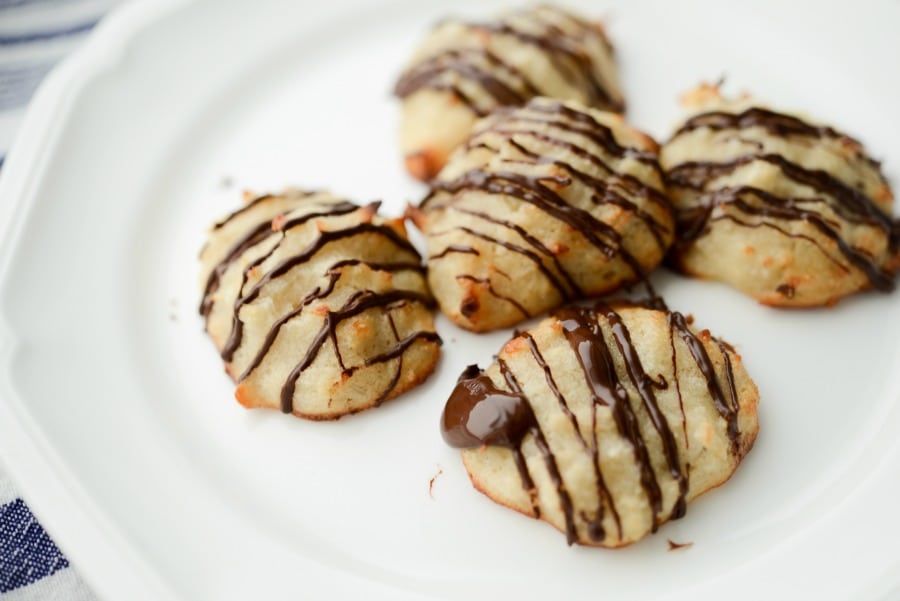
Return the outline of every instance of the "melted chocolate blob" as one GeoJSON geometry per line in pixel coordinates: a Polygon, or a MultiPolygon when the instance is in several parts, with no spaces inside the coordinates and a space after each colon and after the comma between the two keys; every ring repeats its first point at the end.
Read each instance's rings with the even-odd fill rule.
{"type": "Polygon", "coordinates": [[[451,446],[457,448],[476,448],[487,445],[511,448],[519,445],[524,437],[536,423],[531,407],[520,394],[499,389],[477,366],[471,365],[462,374],[446,405],[442,416],[441,429],[444,440],[451,446]]]}

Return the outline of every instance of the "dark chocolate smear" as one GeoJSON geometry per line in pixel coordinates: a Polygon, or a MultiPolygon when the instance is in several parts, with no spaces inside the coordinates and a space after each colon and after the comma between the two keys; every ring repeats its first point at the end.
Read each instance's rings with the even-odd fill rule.
{"type": "Polygon", "coordinates": [[[441,429],[444,440],[451,446],[457,448],[477,448],[488,445],[510,448],[517,447],[525,436],[535,425],[536,421],[530,405],[520,393],[501,390],[475,365],[470,365],[462,374],[446,405],[441,420],[441,429]]]}

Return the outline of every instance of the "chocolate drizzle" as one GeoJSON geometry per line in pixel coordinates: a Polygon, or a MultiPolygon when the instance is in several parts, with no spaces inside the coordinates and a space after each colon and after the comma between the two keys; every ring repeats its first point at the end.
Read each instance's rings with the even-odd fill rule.
{"type": "MultiPolygon", "coordinates": [[[[213,268],[206,282],[199,310],[202,316],[208,317],[213,305],[212,296],[219,287],[221,277],[231,264],[246,251],[270,236],[273,231],[271,220],[265,220],[253,227],[231,247],[223,259],[213,268]]],[[[312,212],[293,218],[284,224],[280,229],[284,231],[303,224],[311,219],[321,217],[336,216],[350,213],[360,208],[350,202],[340,202],[329,206],[329,210],[312,212]]],[[[220,229],[234,218],[262,202],[274,197],[270,195],[264,195],[257,198],[239,211],[233,213],[215,225],[213,229],[220,229]]],[[[306,193],[303,197],[310,195],[306,193]]]]}
{"type": "Polygon", "coordinates": [[[687,346],[697,366],[706,380],[706,385],[718,413],[725,420],[732,453],[736,456],[739,452],[740,438],[740,431],[738,421],[738,410],[736,394],[730,362],[726,352],[727,381],[730,396],[726,398],[712,362],[703,343],[699,339],[690,329],[683,315],[674,311],[668,315],[670,329],[678,334],[687,346]]]}
{"type": "MultiPolygon", "coordinates": [[[[240,345],[243,337],[243,323],[239,315],[241,307],[254,301],[269,282],[283,276],[292,269],[308,262],[328,244],[362,234],[369,233],[385,237],[401,249],[418,256],[417,252],[408,241],[387,225],[376,225],[367,221],[354,226],[339,230],[322,232],[311,244],[298,254],[287,257],[266,272],[245,294],[239,294],[234,304],[233,313],[233,326],[230,335],[221,352],[222,358],[226,361],[231,361],[235,352],[240,345]]],[[[245,288],[251,273],[273,255],[285,238],[282,232],[282,238],[270,251],[251,263],[244,269],[241,290],[245,288]]]]}
{"type": "Polygon", "coordinates": [[[429,261],[443,258],[450,254],[471,254],[476,256],[480,254],[477,249],[469,246],[450,244],[443,251],[438,254],[428,257],[429,261]]]}
{"type": "MultiPolygon", "coordinates": [[[[292,412],[296,384],[302,373],[310,367],[327,341],[331,341],[339,365],[343,375],[351,376],[355,369],[344,364],[337,338],[337,329],[341,322],[373,308],[385,309],[391,305],[403,301],[413,301],[427,304],[431,301],[427,296],[412,291],[396,290],[380,294],[367,290],[356,292],[340,309],[326,313],[323,326],[316,335],[302,358],[291,371],[281,389],[281,408],[284,413],[292,412]]],[[[419,332],[406,340],[398,342],[391,351],[366,360],[365,365],[368,366],[387,361],[401,354],[413,342],[420,339],[429,340],[436,343],[440,340],[436,332],[419,332]]]]}
{"type": "Polygon", "coordinates": [[[699,128],[706,128],[714,130],[737,129],[743,129],[753,127],[760,127],[764,128],[774,135],[780,137],[795,135],[816,138],[826,137],[847,138],[830,127],[819,126],[810,124],[796,117],[757,107],[751,107],[739,113],[733,113],[721,111],[711,111],[699,114],[687,120],[674,134],[673,138],[699,128]]]}
{"type": "MultiPolygon", "coordinates": [[[[532,45],[542,50],[554,65],[557,72],[574,85],[585,85],[588,96],[586,103],[591,106],[602,107],[615,112],[624,112],[625,106],[622,100],[615,98],[597,75],[597,69],[590,56],[573,37],[567,36],[565,32],[556,26],[547,24],[545,32],[538,34],[524,31],[508,23],[485,24],[478,27],[496,35],[511,36],[526,44],[532,45]]],[[[582,31],[587,32],[591,30],[579,21],[582,26],[582,31]]]]}
{"type": "Polygon", "coordinates": [[[630,333],[619,315],[611,307],[602,307],[603,314],[609,324],[618,349],[625,362],[627,372],[643,403],[645,409],[662,443],[663,450],[669,469],[670,476],[675,480],[679,488],[679,496],[672,513],[673,520],[682,517],[685,511],[685,498],[688,486],[687,476],[681,470],[677,444],[668,423],[659,406],[653,389],[655,383],[645,372],[639,356],[632,342],[630,333]]]}
{"type": "Polygon", "coordinates": [[[464,190],[488,192],[494,194],[510,196],[537,207],[576,230],[586,238],[608,258],[613,258],[620,250],[620,236],[611,226],[601,221],[586,211],[570,205],[546,184],[551,181],[556,184],[566,186],[571,180],[541,176],[533,177],[513,172],[499,173],[489,173],[479,170],[471,170],[451,182],[435,181],[432,185],[434,189],[456,194],[464,190]],[[606,238],[600,238],[599,232],[603,233],[606,238]]]}
{"type": "MultiPolygon", "coordinates": [[[[232,221],[239,216],[251,210],[258,205],[268,201],[272,198],[272,195],[266,194],[256,196],[242,207],[236,210],[214,224],[212,229],[216,230],[220,229],[232,221]]],[[[313,193],[302,192],[303,195],[308,195],[313,193]]]]}
{"type": "MultiPolygon", "coordinates": [[[[452,179],[431,181],[431,192],[419,206],[429,214],[440,211],[460,213],[472,218],[467,222],[456,222],[454,229],[470,237],[515,253],[528,260],[556,291],[560,302],[581,298],[591,292],[560,258],[561,254],[517,223],[465,201],[474,192],[512,199],[540,210],[550,219],[560,222],[563,230],[573,232],[600,253],[608,262],[621,261],[631,272],[629,280],[643,283],[652,297],[656,296],[645,275],[646,268],[625,246],[625,241],[617,228],[595,215],[591,206],[584,208],[572,204],[567,197],[587,193],[593,206],[614,205],[633,215],[654,239],[660,255],[665,251],[673,234],[672,227],[649,212],[639,201],[657,204],[657,215],[670,216],[672,210],[668,200],[659,189],[631,174],[617,171],[606,161],[630,158],[652,167],[662,180],[662,171],[653,154],[625,146],[618,142],[610,129],[591,116],[554,101],[543,99],[530,102],[524,109],[502,109],[494,120],[475,133],[469,144],[470,149],[486,149],[503,160],[471,168],[452,179]],[[482,141],[498,137],[521,158],[514,158],[482,141]],[[562,151],[551,157],[530,148],[534,144],[554,146],[562,151]],[[602,174],[594,175],[571,163],[586,164],[602,174]],[[494,226],[509,230],[515,237],[507,240],[494,226]],[[548,126],[540,131],[533,131],[532,122],[548,126]],[[534,165],[534,174],[524,174],[525,167],[534,165]],[[573,155],[578,161],[562,160],[567,153],[573,155]],[[578,187],[570,192],[565,191],[577,183],[578,187]],[[487,227],[479,227],[478,221],[484,221],[487,227]]],[[[437,250],[431,261],[466,247],[456,244],[437,250]]],[[[427,232],[431,238],[451,233],[450,229],[427,232]]],[[[484,281],[486,274],[468,274],[472,278],[484,281]]]]}
{"type": "MultiPolygon", "coordinates": [[[[892,247],[896,248],[898,241],[895,222],[870,198],[859,190],[849,186],[827,172],[820,170],[807,169],[788,160],[778,154],[751,154],[726,162],[717,162],[694,161],[682,163],[669,170],[666,177],[672,186],[708,192],[710,183],[754,162],[767,163],[779,169],[782,175],[798,184],[810,187],[841,216],[852,223],[868,225],[882,229],[891,241],[892,247]]],[[[781,199],[781,202],[790,202],[790,199],[781,199]]]]}
{"type": "Polygon", "coordinates": [[[564,333],[580,364],[595,405],[609,407],[620,435],[631,443],[639,467],[641,484],[645,491],[652,511],[652,530],[656,530],[662,506],[662,494],[652,466],[646,444],[640,432],[636,416],[631,406],[628,392],[618,378],[612,353],[605,340],[595,313],[579,308],[564,308],[557,313],[564,333]]]}
{"type": "MultiPolygon", "coordinates": [[[[672,166],[666,174],[670,187],[690,192],[691,205],[676,208],[678,227],[677,248],[685,249],[707,234],[715,221],[726,219],[746,228],[769,227],[790,238],[801,239],[815,246],[844,272],[854,268],[865,275],[872,287],[888,292],[895,288],[892,258],[900,251],[900,223],[864,192],[862,184],[850,185],[829,171],[803,166],[781,155],[765,151],[766,145],[753,139],[754,151],[727,161],[686,161],[672,166]],[[810,188],[816,195],[808,197],[783,197],[751,185],[721,185],[716,181],[756,164],[764,164],[776,169],[780,176],[797,185],[810,188]],[[865,227],[875,231],[860,239],[871,239],[876,231],[884,237],[887,247],[878,257],[871,248],[856,247],[849,239],[845,224],[865,227]],[[801,229],[788,227],[789,222],[803,221],[810,226],[801,229]],[[835,217],[826,217],[825,209],[833,213],[835,217]]],[[[798,118],[756,107],[737,113],[712,111],[690,118],[673,136],[673,140],[700,128],[718,131],[763,128],[769,136],[787,140],[837,140],[847,154],[841,158],[850,168],[861,163],[856,172],[870,171],[889,196],[889,188],[880,170],[880,164],[865,154],[859,142],[830,127],[810,124],[798,118]]],[[[787,301],[803,290],[785,282],[776,291],[787,301]]]]}
{"type": "MultiPolygon", "coordinates": [[[[532,102],[527,105],[528,110],[543,115],[539,117],[518,114],[516,120],[524,123],[545,124],[582,136],[603,149],[609,154],[618,158],[630,158],[652,168],[662,179],[663,171],[659,165],[657,154],[621,144],[616,138],[611,128],[599,122],[590,113],[570,107],[560,102],[532,102]]],[[[636,182],[639,186],[646,187],[644,182],[636,182]]]]}
{"type": "MultiPolygon", "coordinates": [[[[582,515],[582,519],[587,522],[589,535],[593,540],[602,541],[605,537],[605,530],[602,524],[604,505],[609,505],[618,529],[618,535],[621,536],[621,522],[612,497],[607,487],[601,470],[599,466],[599,445],[595,434],[596,430],[596,414],[592,413],[591,436],[589,442],[583,435],[575,415],[570,409],[564,396],[559,389],[549,366],[540,351],[536,342],[529,332],[525,332],[518,335],[527,341],[533,358],[544,373],[546,382],[551,391],[556,398],[560,408],[571,423],[574,433],[578,438],[584,450],[590,453],[593,461],[592,465],[597,484],[597,495],[598,501],[597,510],[594,516],[582,515]]],[[[574,523],[567,522],[567,531],[575,532],[574,523]]],[[[572,512],[567,512],[567,516],[571,516],[572,512]]],[[[570,536],[569,543],[573,541],[570,536]]]]}
{"type": "MultiPolygon", "coordinates": [[[[670,206],[668,198],[658,190],[645,184],[630,174],[618,173],[613,170],[595,154],[591,153],[576,145],[553,137],[532,132],[508,131],[510,145],[536,164],[551,164],[563,170],[574,179],[595,190],[591,198],[595,205],[613,204],[633,213],[647,225],[661,250],[667,250],[668,244],[662,237],[671,232],[670,228],[660,222],[630,199],[628,195],[648,200],[668,210],[670,206]],[[597,177],[575,168],[570,164],[558,159],[545,157],[529,150],[520,143],[513,139],[512,135],[528,135],[549,144],[561,147],[600,169],[610,177],[604,178],[597,177]],[[621,187],[622,191],[616,190],[621,187]]],[[[655,169],[660,170],[659,164],[655,162],[655,169]]],[[[498,129],[489,130],[500,134],[498,129]]]]}
{"type": "Polygon", "coordinates": [[[449,81],[447,76],[452,74],[476,84],[487,93],[496,105],[519,105],[540,93],[522,72],[506,63],[486,48],[470,48],[454,49],[450,48],[414,66],[401,76],[394,88],[394,95],[404,98],[423,88],[449,91],[466,104],[476,115],[481,116],[488,114],[490,108],[484,108],[469,95],[463,92],[460,86],[449,81]],[[515,84],[507,83],[511,79],[515,84]]]}
{"type": "MultiPolygon", "coordinates": [[[[473,237],[504,248],[528,258],[537,270],[547,278],[563,299],[569,300],[584,293],[570,274],[565,270],[559,260],[540,240],[533,236],[520,226],[512,222],[492,216],[484,212],[453,205],[452,210],[463,213],[516,232],[526,241],[531,248],[512,243],[491,235],[466,226],[457,226],[456,229],[473,237]],[[551,269],[543,262],[549,259],[555,269],[551,269]]],[[[436,210],[450,205],[435,205],[431,207],[436,210]]],[[[440,231],[432,235],[440,235],[440,231]]]]}
{"type": "Polygon", "coordinates": [[[423,89],[448,91],[480,118],[497,107],[521,105],[531,98],[548,94],[540,82],[533,79],[530,70],[518,67],[499,50],[504,46],[493,43],[496,39],[513,37],[520,44],[536,48],[546,57],[556,74],[584,94],[586,105],[622,113],[625,107],[615,82],[604,81],[586,42],[590,36],[601,40],[605,52],[612,55],[612,49],[603,33],[577,17],[553,9],[552,18],[542,13],[545,8],[526,12],[522,11],[496,23],[479,23],[461,24],[468,33],[464,37],[474,36],[480,41],[477,45],[462,39],[459,44],[446,47],[414,64],[401,75],[394,88],[394,95],[405,98],[423,89]],[[527,31],[515,22],[524,18],[531,24],[527,31]],[[552,21],[554,17],[565,22],[572,33],[552,21]]]}
{"type": "MultiPolygon", "coordinates": [[[[419,264],[394,263],[388,264],[382,264],[353,260],[342,260],[331,266],[327,271],[328,282],[324,288],[318,287],[305,296],[297,305],[295,309],[287,313],[273,323],[254,357],[236,381],[240,382],[247,378],[263,361],[284,325],[301,314],[304,308],[316,300],[327,298],[334,290],[335,286],[344,273],[343,267],[358,265],[365,265],[373,270],[393,272],[407,270],[424,271],[419,264]]],[[[397,335],[395,330],[395,339],[397,335]]],[[[426,304],[430,305],[430,301],[426,304]]]]}
{"type": "MultiPolygon", "coordinates": [[[[582,409],[578,418],[558,383],[559,351],[555,350],[550,363],[531,332],[517,332],[538,368],[543,371],[545,384],[584,452],[591,456],[596,486],[596,507],[576,512],[555,458],[552,441],[548,440],[532,407],[533,401],[524,393],[512,368],[502,355],[496,360],[507,389],[499,388],[488,375],[473,365],[466,369],[448,401],[441,421],[444,438],[452,446],[460,448],[499,446],[511,449],[524,489],[529,493],[536,517],[540,516],[533,477],[523,450],[527,441],[532,440],[557,493],[569,544],[578,540],[579,520],[591,540],[602,542],[608,535],[602,524],[608,512],[621,540],[622,523],[616,503],[615,490],[610,490],[601,465],[598,419],[599,408],[607,408],[619,436],[630,445],[651,514],[653,532],[663,521],[684,516],[689,488],[690,466],[682,459],[680,447],[666,413],[661,408],[655,391],[671,387],[663,375],[649,376],[624,318],[613,307],[601,304],[594,307],[563,307],[553,315],[587,385],[591,401],[590,422],[586,423],[582,409]],[[677,498],[665,503],[660,478],[664,472],[677,486],[677,498]],[[654,467],[648,446],[649,437],[655,438],[665,460],[665,468],[654,467]],[[644,418],[649,425],[641,427],[644,418]]],[[[726,343],[711,339],[723,355],[724,377],[718,374],[703,342],[687,325],[687,320],[679,313],[667,312],[672,352],[672,370],[684,434],[683,449],[688,449],[686,422],[681,394],[676,338],[683,340],[692,360],[707,383],[710,401],[724,421],[734,456],[741,452],[737,393],[730,355],[733,351],[726,343]]]]}
{"type": "MultiPolygon", "coordinates": [[[[455,277],[459,280],[465,280],[484,285],[492,296],[508,303],[514,307],[526,319],[533,316],[528,309],[512,296],[504,295],[498,292],[493,286],[489,278],[477,278],[474,276],[466,274],[462,274],[455,277]]],[[[465,308],[462,309],[464,315],[466,312],[465,308]]]]}

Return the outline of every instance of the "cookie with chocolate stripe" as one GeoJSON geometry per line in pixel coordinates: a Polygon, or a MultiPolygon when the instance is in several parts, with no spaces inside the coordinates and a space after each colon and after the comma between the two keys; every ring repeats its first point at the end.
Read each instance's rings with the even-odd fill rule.
{"type": "Polygon", "coordinates": [[[753,445],[758,431],[757,411],[758,391],[733,347],[704,330],[696,331],[680,313],[635,306],[600,305],[593,307],[567,307],[506,343],[490,366],[483,370],[473,365],[464,372],[446,404],[441,425],[445,442],[459,449],[474,486],[496,502],[549,523],[566,534],[568,542],[594,546],[620,547],[637,541],[667,521],[684,516],[688,501],[728,480],[753,445]]]}
{"type": "Polygon", "coordinates": [[[443,312],[458,325],[476,332],[511,326],[570,300],[604,294],[641,279],[661,261],[674,237],[674,221],[653,139],[625,124],[621,116],[547,98],[535,98],[522,107],[499,109],[476,125],[472,135],[431,183],[431,193],[409,214],[427,239],[428,282],[443,312]]]}
{"type": "Polygon", "coordinates": [[[311,419],[333,419],[377,405],[418,384],[430,374],[438,358],[440,340],[435,331],[431,309],[434,303],[428,291],[419,254],[408,241],[402,220],[380,218],[376,203],[361,207],[325,192],[285,191],[281,193],[248,198],[245,205],[214,225],[201,255],[201,283],[203,294],[200,310],[206,320],[206,327],[237,386],[236,397],[244,406],[272,408],[311,419]]]}
{"type": "Polygon", "coordinates": [[[661,149],[660,160],[667,173],[669,191],[676,209],[679,234],[672,253],[673,263],[686,274],[725,282],[770,306],[813,306],[833,304],[849,294],[872,288],[888,291],[894,288],[895,272],[900,265],[900,229],[893,216],[893,195],[877,161],[870,156],[860,142],[830,126],[797,115],[778,112],[751,98],[722,99],[716,87],[702,86],[687,95],[685,102],[693,112],[661,149]]]}

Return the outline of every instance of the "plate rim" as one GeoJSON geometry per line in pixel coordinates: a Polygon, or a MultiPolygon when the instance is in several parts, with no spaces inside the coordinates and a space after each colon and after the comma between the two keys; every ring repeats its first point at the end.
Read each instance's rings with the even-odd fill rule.
{"type": "MultiPolygon", "coordinates": [[[[179,598],[172,588],[134,552],[134,547],[103,514],[97,502],[83,488],[62,462],[57,451],[24,408],[26,402],[15,390],[10,377],[11,359],[19,345],[5,315],[0,314],[0,457],[4,469],[28,504],[29,508],[80,576],[99,598],[174,601],[179,598]]],[[[51,158],[57,150],[60,135],[74,102],[84,87],[122,60],[132,34],[152,26],[165,16],[197,0],[133,0],[110,10],[82,44],[58,64],[42,81],[29,104],[0,173],[0,281],[5,280],[21,230],[38,197],[39,184],[51,158]]]]}

